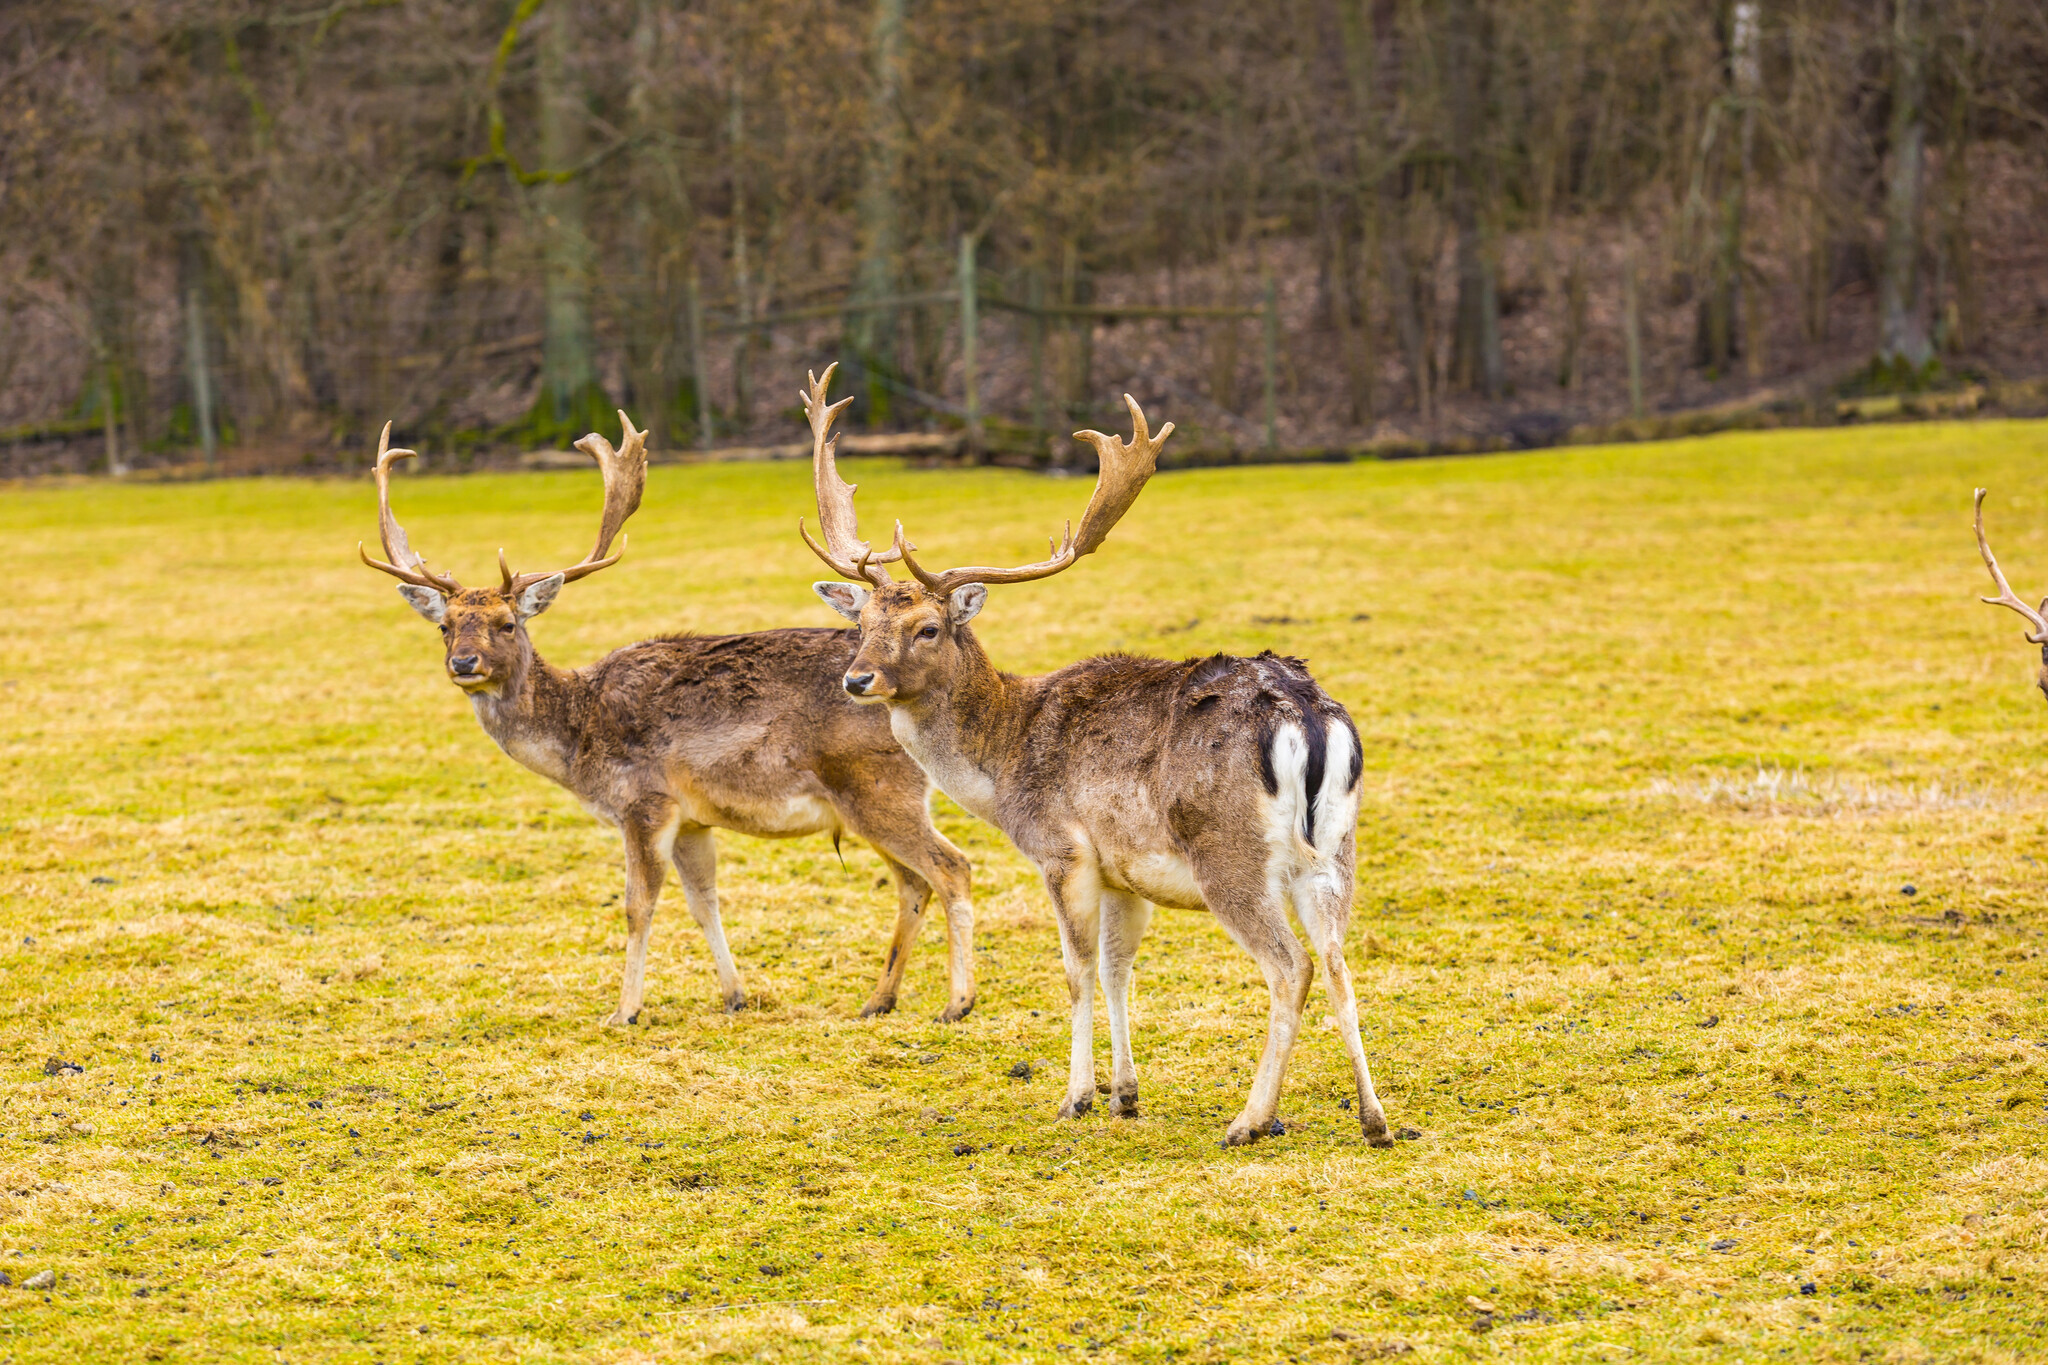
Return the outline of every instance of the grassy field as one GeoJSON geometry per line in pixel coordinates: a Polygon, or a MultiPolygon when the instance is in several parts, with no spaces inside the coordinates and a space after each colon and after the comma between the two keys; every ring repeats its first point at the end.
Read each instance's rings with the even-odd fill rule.
{"type": "MultiPolygon", "coordinates": [[[[1053,583],[996,590],[977,627],[1000,663],[1037,670],[1096,651],[1302,653],[1357,719],[1366,747],[1353,961],[1389,1121],[1421,1135],[1375,1153],[1339,1104],[1351,1083],[1318,986],[1282,1101],[1291,1132],[1243,1151],[1218,1147],[1252,1070],[1267,1003],[1256,969],[1202,915],[1162,911],[1141,958],[1133,1014],[1145,1116],[1055,1122],[1061,1074],[1012,1079],[1015,1062],[1065,1056],[1058,944],[1040,888],[994,832],[940,801],[941,826],[976,859],[981,1003],[946,1026],[940,933],[928,929],[896,1016],[859,1021],[894,905],[868,849],[720,837],[726,922],[755,1008],[721,1014],[707,954],[672,885],[657,930],[644,1027],[608,1032],[622,940],[616,843],[561,792],[498,754],[439,672],[439,640],[353,552],[375,529],[368,481],[11,487],[0,494],[0,536],[15,567],[0,614],[0,942],[0,1360],[1116,1360],[1579,1359],[2022,1360],[2048,1350],[2047,716],[2018,618],[1980,605],[1969,490],[1989,483],[1992,536],[2021,593],[2048,589],[2047,425],[1980,424],[1757,435],[1473,460],[1175,474],[1157,479],[1099,556],[1053,583]]],[[[657,468],[623,565],[567,591],[534,632],[547,657],[571,665],[651,633],[831,623],[796,531],[807,470],[657,468]]],[[[400,481],[399,513],[432,560],[484,581],[501,543],[517,564],[572,560],[588,546],[598,480],[574,473],[400,481]]],[[[860,467],[869,525],[901,514],[935,563],[1031,558],[1088,494],[1082,481],[860,467]]]]}

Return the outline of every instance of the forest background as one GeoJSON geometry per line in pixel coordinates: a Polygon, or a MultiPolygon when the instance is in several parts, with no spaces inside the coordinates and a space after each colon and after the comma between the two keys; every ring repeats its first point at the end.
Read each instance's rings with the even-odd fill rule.
{"type": "Polygon", "coordinates": [[[461,463],[559,446],[626,406],[664,452],[793,439],[795,380],[822,360],[842,360],[859,430],[930,432],[1042,461],[1074,425],[1111,420],[1122,391],[1182,425],[1191,448],[1313,447],[1374,440],[1547,442],[1585,423],[1902,389],[1986,392],[2048,369],[2048,6],[2037,0],[1286,0],[1259,6],[1205,0],[255,0],[14,0],[0,18],[0,471],[360,465],[388,418],[400,439],[461,463]]]}

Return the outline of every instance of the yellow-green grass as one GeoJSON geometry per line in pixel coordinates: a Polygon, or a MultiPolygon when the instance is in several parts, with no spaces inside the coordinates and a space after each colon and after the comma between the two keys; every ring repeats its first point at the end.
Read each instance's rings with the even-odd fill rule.
{"type": "MultiPolygon", "coordinates": [[[[1357,719],[1366,749],[1352,952],[1380,1094],[1411,1140],[1367,1150],[1319,981],[1282,1101],[1290,1132],[1243,1151],[1218,1146],[1251,1074],[1267,1000],[1255,968],[1202,914],[1162,911],[1140,959],[1134,1019],[1144,1116],[1055,1121],[1067,1035],[1056,936],[1035,877],[994,832],[940,801],[940,824],[976,859],[981,1002],[964,1024],[941,1025],[944,956],[929,929],[895,1017],[858,1020],[893,910],[871,851],[720,836],[725,918],[754,1008],[721,1014],[705,948],[670,888],[641,1028],[608,1032],[622,944],[616,844],[567,795],[498,754],[439,672],[439,640],[353,552],[375,523],[367,481],[12,487],[0,499],[11,578],[0,614],[0,1270],[0,1360],[410,1360],[1467,1358],[2026,1359],[2048,1332],[2042,900],[2048,877],[2048,723],[2018,618],[1989,608],[1967,521],[1971,486],[1990,484],[1993,538],[2023,591],[2048,585],[2047,426],[1990,424],[1757,435],[1462,461],[1183,473],[1158,478],[1100,555],[1053,582],[997,590],[976,628],[1002,664],[1040,670],[1096,651],[1301,653],[1357,719]]],[[[562,665],[654,633],[830,623],[796,532],[809,472],[786,466],[656,469],[623,565],[568,589],[534,633],[562,665]]],[[[432,559],[485,582],[500,543],[521,567],[569,561],[588,548],[597,480],[572,473],[399,481],[399,512],[432,559]]],[[[1030,558],[1087,496],[1085,482],[863,464],[856,472],[870,529],[902,515],[932,563],[1030,558]]]]}

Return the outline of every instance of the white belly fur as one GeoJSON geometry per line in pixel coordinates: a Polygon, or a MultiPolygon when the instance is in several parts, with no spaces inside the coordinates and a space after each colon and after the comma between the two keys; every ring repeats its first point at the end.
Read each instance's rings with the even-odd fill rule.
{"type": "Polygon", "coordinates": [[[1188,909],[1203,908],[1204,902],[1191,866],[1176,853],[1161,851],[1126,858],[1116,867],[1104,866],[1105,881],[1130,891],[1157,905],[1188,909]]]}

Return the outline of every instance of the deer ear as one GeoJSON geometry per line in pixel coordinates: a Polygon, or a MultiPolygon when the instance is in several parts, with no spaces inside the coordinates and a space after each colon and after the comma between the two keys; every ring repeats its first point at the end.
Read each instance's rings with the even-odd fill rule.
{"type": "Polygon", "coordinates": [[[954,590],[948,597],[948,615],[950,623],[957,625],[966,623],[979,613],[986,601],[987,589],[983,584],[971,583],[954,590]]]}
{"type": "Polygon", "coordinates": [[[552,603],[565,581],[564,574],[556,573],[529,586],[521,592],[513,605],[517,618],[522,623],[544,612],[552,603]]]}
{"type": "Polygon", "coordinates": [[[445,620],[448,605],[446,596],[436,589],[412,584],[398,584],[398,592],[416,612],[429,621],[439,625],[445,620]]]}
{"type": "Polygon", "coordinates": [[[858,623],[861,611],[870,595],[870,590],[851,583],[833,580],[814,582],[813,589],[825,603],[849,621],[858,623]]]}

